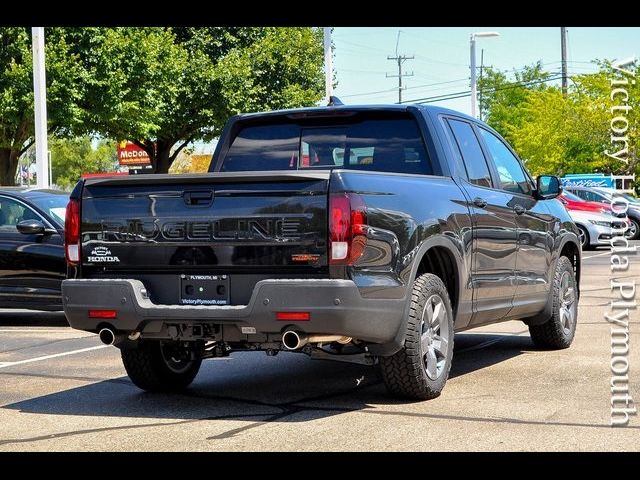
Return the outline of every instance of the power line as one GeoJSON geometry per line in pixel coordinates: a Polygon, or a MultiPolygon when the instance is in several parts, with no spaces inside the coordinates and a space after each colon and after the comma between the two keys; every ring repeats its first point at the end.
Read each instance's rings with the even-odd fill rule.
{"type": "Polygon", "coordinates": [[[394,88],[390,88],[385,90],[376,91],[359,93],[346,95],[341,95],[342,98],[346,98],[360,96],[365,96],[378,94],[383,93],[387,93],[392,92],[396,90],[395,86],[394,88]]]}
{"type": "Polygon", "coordinates": [[[429,57],[425,57],[421,55],[417,55],[416,58],[417,61],[420,62],[427,64],[428,63],[435,63],[454,66],[460,66],[464,67],[467,66],[466,64],[443,61],[435,59],[429,57]]]}
{"type": "Polygon", "coordinates": [[[343,43],[345,43],[352,46],[357,47],[368,50],[373,51],[385,53],[387,51],[376,47],[373,47],[369,45],[365,45],[350,41],[344,40],[339,40],[343,43]]]}
{"type": "Polygon", "coordinates": [[[430,43],[434,43],[451,47],[466,51],[467,47],[465,45],[458,43],[443,42],[439,40],[435,40],[431,38],[426,37],[413,31],[407,30],[403,30],[403,34],[404,33],[411,35],[422,40],[430,43]]]}
{"type": "MultiPolygon", "coordinates": [[[[561,78],[561,71],[554,71],[551,78],[544,80],[539,80],[516,82],[511,83],[507,86],[496,89],[488,89],[484,90],[484,93],[496,91],[524,86],[537,84],[555,80],[561,78]]],[[[404,87],[403,90],[416,90],[430,87],[457,83],[468,80],[468,78],[460,78],[460,79],[426,84],[407,87],[404,87]]],[[[341,95],[341,97],[345,98],[376,95],[394,91],[397,88],[391,88],[389,89],[357,93],[355,94],[341,95]]],[[[464,91],[462,92],[454,92],[446,94],[443,94],[432,97],[425,97],[412,100],[403,101],[402,103],[415,103],[424,99],[434,98],[443,95],[456,95],[469,96],[471,91],[464,91]]],[[[561,62],[552,62],[556,64],[561,62]]],[[[583,68],[581,67],[573,67],[576,68],[583,68]]]]}
{"type": "MultiPolygon", "coordinates": [[[[445,85],[454,83],[458,83],[462,81],[467,81],[469,78],[461,78],[461,79],[439,82],[426,84],[407,87],[405,86],[402,90],[412,90],[421,89],[429,87],[445,85]]],[[[394,88],[376,91],[366,92],[344,95],[340,95],[341,98],[346,98],[360,96],[366,96],[378,94],[391,92],[396,90],[395,86],[394,88]]],[[[444,88],[449,88],[448,86],[444,88]]]]}
{"type": "Polygon", "coordinates": [[[408,87],[404,88],[407,90],[414,89],[418,89],[427,87],[443,85],[447,84],[458,83],[462,81],[468,81],[467,77],[455,80],[438,82],[434,83],[420,85],[408,87]]]}
{"type": "MultiPolygon", "coordinates": [[[[415,99],[403,102],[401,103],[418,103],[416,104],[428,103],[436,101],[447,100],[455,98],[460,98],[472,95],[470,90],[468,91],[455,92],[453,93],[415,99]]],[[[485,93],[492,93],[499,91],[525,86],[533,85],[557,80],[562,78],[561,76],[551,77],[551,78],[532,81],[511,83],[509,85],[497,88],[490,88],[485,90],[485,93]]]]}
{"type": "Polygon", "coordinates": [[[342,68],[341,70],[340,68],[340,72],[362,73],[367,74],[374,74],[378,75],[387,73],[384,71],[376,71],[366,70],[350,69],[346,69],[342,68]]]}

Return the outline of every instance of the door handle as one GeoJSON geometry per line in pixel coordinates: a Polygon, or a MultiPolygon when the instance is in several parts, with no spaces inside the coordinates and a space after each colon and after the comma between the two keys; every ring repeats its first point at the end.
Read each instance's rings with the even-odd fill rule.
{"type": "Polygon", "coordinates": [[[522,215],[526,210],[523,206],[519,205],[515,205],[514,208],[515,213],[519,215],[522,215]]]}
{"type": "Polygon", "coordinates": [[[487,201],[484,199],[480,197],[476,197],[473,201],[474,205],[480,208],[485,208],[487,204],[487,201]]]}

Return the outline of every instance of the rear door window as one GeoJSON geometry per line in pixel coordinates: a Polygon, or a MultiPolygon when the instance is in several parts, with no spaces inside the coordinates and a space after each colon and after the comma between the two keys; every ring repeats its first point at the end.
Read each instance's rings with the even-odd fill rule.
{"type": "Polygon", "coordinates": [[[469,181],[474,184],[485,187],[492,187],[492,183],[487,162],[482,150],[479,142],[471,126],[468,122],[451,119],[447,119],[463,160],[469,181]]]}
{"type": "Polygon", "coordinates": [[[483,128],[479,128],[480,133],[492,158],[499,176],[500,183],[500,187],[504,190],[515,193],[531,194],[532,188],[520,162],[500,139],[492,133],[483,128]]]}

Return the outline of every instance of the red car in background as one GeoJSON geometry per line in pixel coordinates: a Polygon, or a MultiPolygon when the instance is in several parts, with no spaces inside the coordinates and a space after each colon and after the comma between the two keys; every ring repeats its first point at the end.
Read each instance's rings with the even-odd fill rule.
{"type": "MultiPolygon", "coordinates": [[[[581,216],[576,213],[576,215],[571,215],[571,211],[578,212],[591,213],[608,215],[612,215],[617,218],[610,225],[616,228],[623,228],[626,223],[625,237],[632,238],[635,233],[631,228],[631,223],[625,214],[615,214],[610,205],[598,202],[587,201],[570,192],[564,191],[557,198],[564,204],[566,209],[572,217],[581,230],[585,230],[585,226],[581,222],[581,216]]],[[[585,250],[594,245],[585,245],[583,242],[582,246],[585,250]]],[[[592,219],[590,222],[595,223],[592,219]]],[[[587,237],[591,234],[587,233],[587,237]]]]}
{"type": "Polygon", "coordinates": [[[572,210],[585,211],[599,213],[610,213],[612,210],[609,205],[597,202],[586,201],[574,194],[566,191],[564,191],[557,198],[564,204],[566,209],[570,211],[572,210]]]}

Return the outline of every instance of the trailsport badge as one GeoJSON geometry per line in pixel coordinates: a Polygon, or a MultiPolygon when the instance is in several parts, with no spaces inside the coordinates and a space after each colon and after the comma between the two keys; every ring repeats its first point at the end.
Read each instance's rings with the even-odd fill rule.
{"type": "Polygon", "coordinates": [[[113,256],[109,248],[102,246],[98,246],[93,249],[90,256],[88,257],[88,261],[93,263],[104,262],[108,262],[112,263],[117,262],[121,262],[117,256],[113,256]]]}

